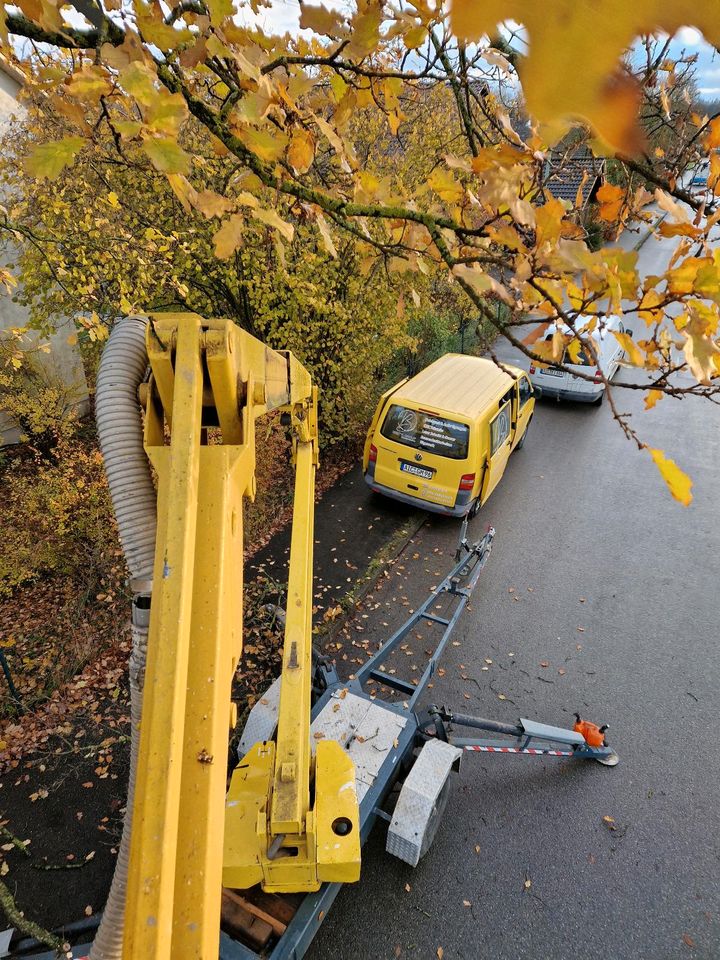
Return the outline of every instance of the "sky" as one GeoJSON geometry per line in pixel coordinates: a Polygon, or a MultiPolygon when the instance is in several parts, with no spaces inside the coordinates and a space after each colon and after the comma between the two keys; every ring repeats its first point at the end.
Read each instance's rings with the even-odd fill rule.
{"type": "Polygon", "coordinates": [[[701,33],[693,27],[682,27],[674,37],[670,51],[670,56],[675,58],[684,50],[686,54],[697,54],[697,82],[700,95],[705,99],[709,100],[720,99],[720,56],[713,47],[706,43],[701,33]]]}

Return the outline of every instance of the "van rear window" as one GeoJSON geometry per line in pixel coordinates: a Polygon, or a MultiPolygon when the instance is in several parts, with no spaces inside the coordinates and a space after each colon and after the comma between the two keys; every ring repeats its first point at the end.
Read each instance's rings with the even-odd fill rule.
{"type": "MultiPolygon", "coordinates": [[[[561,363],[565,365],[587,366],[594,365],[594,361],[588,357],[582,346],[579,347],[577,360],[573,360],[566,350],[562,358],[561,363]]],[[[545,337],[546,342],[552,341],[554,335],[550,334],[545,337]]]]}
{"type": "Polygon", "coordinates": [[[468,452],[469,426],[442,417],[393,404],[390,408],[385,418],[381,431],[382,436],[404,445],[453,459],[466,459],[468,452]]]}

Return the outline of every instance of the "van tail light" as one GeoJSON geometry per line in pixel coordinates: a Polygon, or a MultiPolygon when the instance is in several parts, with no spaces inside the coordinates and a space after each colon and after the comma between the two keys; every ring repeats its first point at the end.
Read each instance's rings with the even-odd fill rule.
{"type": "Polygon", "coordinates": [[[598,368],[595,372],[594,377],[594,383],[598,384],[602,382],[602,376],[601,372],[598,368]]]}
{"type": "Polygon", "coordinates": [[[531,364],[529,368],[529,373],[532,375],[536,373],[536,369],[534,364],[531,364]]]}
{"type": "Polygon", "coordinates": [[[459,490],[464,491],[471,491],[474,485],[476,475],[474,474],[467,474],[462,476],[460,482],[459,486],[459,490]]]}
{"type": "Polygon", "coordinates": [[[377,449],[375,445],[371,443],[369,451],[369,462],[375,463],[377,459],[377,449]]]}

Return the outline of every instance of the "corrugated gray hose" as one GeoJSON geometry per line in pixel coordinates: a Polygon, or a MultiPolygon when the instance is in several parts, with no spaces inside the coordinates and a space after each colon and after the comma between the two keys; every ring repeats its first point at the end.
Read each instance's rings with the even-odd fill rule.
{"type": "Polygon", "coordinates": [[[96,385],[96,415],[100,445],[123,550],[130,574],[133,593],[132,614],[132,648],[129,665],[131,705],[131,740],[129,785],[122,837],[110,892],[101,923],[91,950],[91,960],[121,960],[133,803],[146,658],[156,532],[156,496],[148,461],[144,450],[138,388],[146,373],[148,362],[145,340],[147,317],[131,315],[116,322],[102,356],[96,385]]]}

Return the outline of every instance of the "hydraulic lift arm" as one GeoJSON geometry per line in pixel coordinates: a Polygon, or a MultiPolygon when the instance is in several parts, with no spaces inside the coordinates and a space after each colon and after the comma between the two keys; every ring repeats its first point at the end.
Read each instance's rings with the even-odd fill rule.
{"type": "Polygon", "coordinates": [[[193,314],[156,314],[149,317],[147,343],[152,375],[144,395],[146,451],[156,471],[158,483],[158,523],[144,699],[133,820],[123,953],[125,958],[216,960],[218,954],[221,884],[243,888],[259,882],[268,889],[316,890],[324,880],[354,880],[359,878],[360,844],[353,764],[336,743],[319,744],[313,763],[310,750],[311,630],[314,481],[317,459],[317,396],[307,372],[289,352],[274,352],[228,320],[204,320],[193,314]],[[242,650],[243,497],[255,497],[255,419],[278,408],[290,415],[296,479],[286,625],[277,741],[258,744],[234,774],[223,827],[231,679],[242,650]]]}

